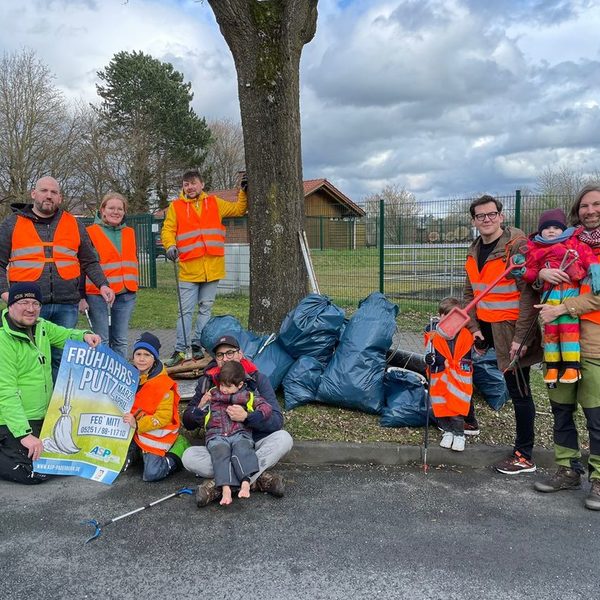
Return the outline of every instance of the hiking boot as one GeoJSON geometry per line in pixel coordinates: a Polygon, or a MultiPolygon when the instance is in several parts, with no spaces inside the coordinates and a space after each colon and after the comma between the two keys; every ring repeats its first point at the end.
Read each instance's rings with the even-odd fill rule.
{"type": "Polygon", "coordinates": [[[546,493],[556,492],[561,490],[580,489],[581,485],[581,475],[573,469],[563,466],[559,466],[556,472],[550,477],[543,481],[538,481],[534,483],[534,489],[539,492],[546,493]]]}
{"type": "Polygon", "coordinates": [[[191,346],[192,356],[194,360],[200,360],[204,357],[204,353],[201,346],[195,345],[197,344],[192,344],[191,346]]]}
{"type": "Polygon", "coordinates": [[[471,423],[464,422],[464,435],[469,436],[476,436],[480,434],[480,430],[477,422],[471,423]]]}
{"type": "Polygon", "coordinates": [[[532,461],[525,458],[520,452],[516,451],[514,454],[507,458],[502,460],[494,465],[494,467],[498,472],[509,475],[515,475],[521,473],[536,472],[536,465],[532,461]]]}
{"type": "Polygon", "coordinates": [[[592,482],[592,486],[589,493],[584,502],[585,507],[591,510],[600,510],[600,479],[593,479],[592,482]]]}
{"type": "Polygon", "coordinates": [[[166,367],[172,367],[177,365],[184,361],[185,357],[185,353],[180,351],[174,351],[171,357],[163,362],[166,367]]]}
{"type": "Polygon", "coordinates": [[[581,375],[579,369],[571,368],[567,368],[559,379],[558,382],[568,384],[575,383],[581,379],[581,375]]]}
{"type": "Polygon", "coordinates": [[[452,432],[444,432],[441,440],[439,445],[443,448],[448,449],[452,447],[454,436],[452,432]]]}
{"type": "Polygon", "coordinates": [[[454,435],[452,443],[451,448],[454,451],[460,452],[464,451],[465,447],[465,436],[463,435],[454,435]]]}
{"type": "Polygon", "coordinates": [[[557,383],[558,379],[558,369],[550,368],[551,369],[547,369],[546,374],[545,374],[543,379],[545,384],[550,384],[557,383]]]}
{"type": "Polygon", "coordinates": [[[265,492],[275,497],[279,498],[284,496],[285,488],[283,478],[278,474],[265,471],[256,479],[256,489],[261,492],[265,492]]]}
{"type": "Polygon", "coordinates": [[[196,503],[199,508],[207,506],[210,503],[220,499],[222,494],[220,488],[216,487],[214,479],[206,480],[198,486],[196,492],[196,503]]]}

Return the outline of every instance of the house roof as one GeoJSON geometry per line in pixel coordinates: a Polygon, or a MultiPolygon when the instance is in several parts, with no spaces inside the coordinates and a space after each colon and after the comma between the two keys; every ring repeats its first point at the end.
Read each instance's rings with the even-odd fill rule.
{"type": "MultiPolygon", "coordinates": [[[[344,194],[330,182],[324,178],[307,180],[303,181],[303,189],[305,198],[311,194],[318,191],[323,190],[337,202],[346,207],[353,216],[365,216],[365,211],[344,194]]],[[[207,193],[215,195],[227,201],[234,201],[237,199],[238,189],[233,187],[232,189],[210,190],[207,193]]],[[[156,217],[163,217],[166,210],[161,210],[154,213],[156,217]]]]}

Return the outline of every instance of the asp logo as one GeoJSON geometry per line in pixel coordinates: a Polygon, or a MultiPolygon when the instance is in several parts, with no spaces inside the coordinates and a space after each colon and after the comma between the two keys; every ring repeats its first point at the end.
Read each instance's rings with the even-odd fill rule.
{"type": "Polygon", "coordinates": [[[98,445],[95,445],[90,451],[86,453],[87,457],[102,461],[106,463],[110,462],[113,463],[118,463],[121,459],[117,456],[113,455],[111,450],[98,445]]]}

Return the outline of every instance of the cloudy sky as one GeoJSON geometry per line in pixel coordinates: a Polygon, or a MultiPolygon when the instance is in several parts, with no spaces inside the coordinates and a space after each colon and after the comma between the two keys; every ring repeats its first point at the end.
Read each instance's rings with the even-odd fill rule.
{"type": "MultiPolygon", "coordinates": [[[[395,183],[425,200],[483,193],[507,194],[520,187],[535,187],[536,177],[546,168],[566,167],[584,173],[600,170],[597,147],[600,137],[600,2],[587,0],[320,0],[317,34],[304,51],[301,68],[304,177],[326,177],[355,201],[395,183]]],[[[207,3],[189,0],[0,0],[1,48],[9,52],[31,47],[56,75],[56,83],[69,98],[95,101],[96,72],[106,66],[115,52],[140,50],[174,64],[193,85],[195,111],[208,119],[225,117],[240,120],[233,60],[207,3]]]]}

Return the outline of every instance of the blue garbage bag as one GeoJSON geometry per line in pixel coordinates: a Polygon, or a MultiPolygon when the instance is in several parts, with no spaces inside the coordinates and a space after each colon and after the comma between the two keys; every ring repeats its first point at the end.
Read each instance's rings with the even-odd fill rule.
{"type": "Polygon", "coordinates": [[[483,356],[472,350],[473,370],[473,384],[478,390],[490,407],[496,411],[500,410],[509,399],[509,394],[504,377],[497,365],[497,360],[495,348],[490,348],[483,356]]]}
{"type": "Polygon", "coordinates": [[[346,326],[338,347],[323,374],[317,395],[318,401],[328,404],[362,411],[373,414],[379,414],[384,404],[383,379],[385,371],[386,352],[390,348],[396,327],[397,306],[388,301],[384,295],[379,292],[375,292],[359,303],[359,307],[346,326]]]}
{"type": "Polygon", "coordinates": [[[419,427],[425,425],[427,412],[427,381],[422,375],[406,369],[394,367],[389,367],[385,374],[384,383],[385,404],[381,414],[380,425],[386,427],[419,427]]]}
{"type": "Polygon", "coordinates": [[[278,341],[293,358],[298,358],[302,356],[312,356],[318,359],[323,365],[327,364],[331,357],[340,335],[340,331],[345,318],[343,310],[335,305],[327,296],[312,293],[303,298],[297,306],[287,314],[281,326],[278,341]]]}
{"type": "Polygon", "coordinates": [[[290,410],[314,401],[316,398],[321,376],[324,368],[321,362],[317,358],[310,356],[304,356],[297,359],[288,371],[282,382],[284,393],[285,410],[290,410]]]}
{"type": "Polygon", "coordinates": [[[257,354],[251,359],[261,373],[268,377],[273,388],[275,391],[280,386],[283,379],[294,362],[294,360],[279,343],[277,339],[268,344],[257,354]]]}
{"type": "Polygon", "coordinates": [[[231,335],[237,339],[246,357],[251,360],[257,353],[268,337],[267,335],[259,336],[245,330],[237,318],[231,315],[224,315],[212,317],[205,326],[202,332],[201,343],[204,348],[211,352],[219,338],[225,335],[231,335]]]}

